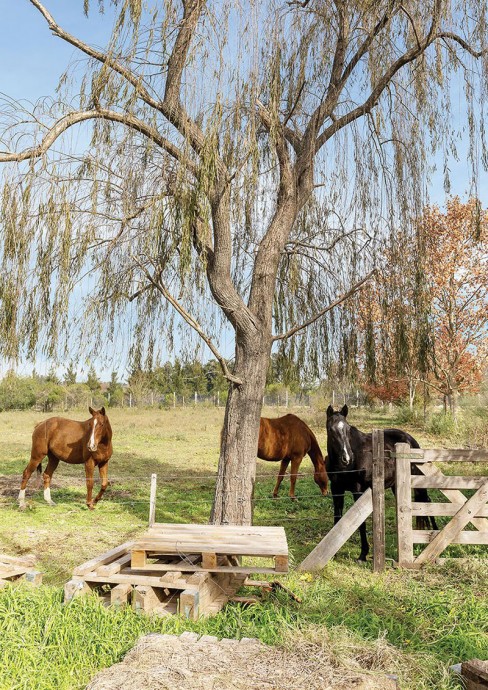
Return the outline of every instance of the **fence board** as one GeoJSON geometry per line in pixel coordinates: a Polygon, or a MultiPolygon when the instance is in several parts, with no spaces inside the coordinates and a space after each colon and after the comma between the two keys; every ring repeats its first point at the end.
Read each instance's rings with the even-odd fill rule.
{"type": "Polygon", "coordinates": [[[435,476],[412,476],[411,484],[412,488],[439,489],[479,489],[484,483],[486,479],[485,477],[448,476],[442,474],[435,476]]]}
{"type": "Polygon", "coordinates": [[[372,493],[371,489],[368,489],[354,504],[341,519],[328,533],[299,566],[299,570],[309,571],[318,570],[324,567],[325,565],[351,536],[371,513],[373,509],[372,493]]]}
{"type": "Polygon", "coordinates": [[[405,565],[413,562],[412,518],[411,505],[411,471],[410,446],[407,444],[396,444],[395,448],[396,454],[396,497],[397,519],[398,541],[398,561],[400,565],[405,565]]]}
{"type": "MultiPolygon", "coordinates": [[[[412,505],[412,514],[414,517],[421,516],[438,516],[447,517],[454,516],[458,511],[461,503],[426,503],[414,502],[412,505]]],[[[476,518],[488,518],[488,506],[484,506],[479,509],[476,515],[476,518]]]]}
{"type": "MultiPolygon", "coordinates": [[[[476,544],[484,545],[488,544],[488,532],[470,531],[462,531],[450,542],[453,544],[478,545],[476,544]]],[[[412,530],[413,540],[414,543],[423,544],[421,543],[429,544],[432,540],[440,532],[435,530],[412,530]]]]}

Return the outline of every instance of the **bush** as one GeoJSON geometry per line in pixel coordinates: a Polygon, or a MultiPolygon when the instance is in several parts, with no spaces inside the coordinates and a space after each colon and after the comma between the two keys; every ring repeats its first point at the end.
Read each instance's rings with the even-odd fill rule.
{"type": "Polygon", "coordinates": [[[457,429],[456,421],[450,412],[446,413],[442,412],[433,414],[430,418],[427,427],[427,431],[436,436],[452,436],[457,429]]]}

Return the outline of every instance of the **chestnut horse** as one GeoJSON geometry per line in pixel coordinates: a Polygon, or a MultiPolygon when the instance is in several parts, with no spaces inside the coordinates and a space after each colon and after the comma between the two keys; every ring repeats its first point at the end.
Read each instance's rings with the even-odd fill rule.
{"type": "Polygon", "coordinates": [[[30,477],[36,468],[40,474],[42,470],[41,462],[47,455],[48,463],[43,475],[44,487],[44,499],[51,505],[55,505],[51,498],[50,485],[52,476],[60,460],[70,464],[85,464],[87,491],[86,503],[90,509],[100,500],[108,484],[108,462],[112,454],[112,430],[103,406],[99,411],[89,407],[91,418],[83,422],[57,417],[50,418],[40,423],[35,427],[32,438],[31,458],[23,473],[18,500],[21,509],[25,509],[25,489],[30,477]],[[95,466],[98,466],[101,483],[100,491],[93,501],[92,495],[94,481],[93,476],[95,466]]]}
{"type": "Polygon", "coordinates": [[[295,489],[296,479],[299,467],[305,454],[309,455],[314,466],[314,479],[320,488],[323,495],[327,494],[327,486],[328,482],[323,455],[314,434],[304,421],[292,414],[277,418],[261,418],[257,454],[259,458],[268,461],[282,461],[272,497],[277,498],[279,488],[290,462],[291,462],[290,487],[290,498],[295,499],[295,489]]]}

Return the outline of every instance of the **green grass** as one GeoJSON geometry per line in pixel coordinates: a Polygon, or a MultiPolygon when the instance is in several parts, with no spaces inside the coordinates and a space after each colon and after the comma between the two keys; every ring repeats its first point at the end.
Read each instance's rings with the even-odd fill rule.
{"type": "MultiPolygon", "coordinates": [[[[0,689],[82,689],[97,670],[118,661],[140,635],[152,631],[179,632],[189,629],[222,637],[256,637],[269,644],[291,645],[294,635],[308,635],[326,642],[333,654],[345,664],[356,662],[400,675],[402,690],[449,690],[460,687],[447,670],[449,665],[470,658],[488,658],[488,566],[475,555],[487,557],[487,547],[471,547],[472,560],[414,572],[388,569],[381,577],[372,573],[370,565],[358,565],[359,540],[356,534],[318,577],[293,571],[281,580],[303,599],[299,605],[282,592],[266,595],[258,606],[246,609],[232,604],[215,617],[193,623],[177,618],[160,620],[137,616],[129,609],[114,611],[103,607],[94,597],[62,605],[62,584],[70,577],[73,567],[143,531],[147,523],[150,474],[158,473],[157,521],[206,522],[210,509],[223,411],[205,408],[181,410],[113,411],[110,416],[114,432],[114,451],[109,474],[113,483],[94,512],[85,508],[83,467],[60,464],[51,491],[57,507],[51,508],[42,501],[42,492],[30,491],[27,511],[19,513],[15,503],[20,475],[27,461],[32,428],[43,416],[29,412],[0,414],[0,489],[0,551],[12,554],[36,552],[46,585],[35,591],[26,586],[8,587],[0,591],[0,689]]],[[[321,496],[310,475],[298,478],[296,503],[287,498],[288,484],[283,483],[279,500],[270,498],[278,465],[259,461],[257,470],[255,524],[284,524],[288,539],[292,563],[299,563],[332,526],[332,500],[321,496]]],[[[393,497],[387,493],[387,559],[395,558],[393,497]]],[[[353,410],[350,421],[365,429],[391,425],[392,419],[375,417],[374,422],[353,410]]],[[[320,444],[325,450],[325,429],[314,426],[320,444]]],[[[317,423],[317,418],[310,410],[298,412],[306,420],[317,423]]],[[[306,458],[301,469],[309,474],[312,465],[306,458]]],[[[467,553],[466,547],[451,547],[455,553],[467,553]]],[[[427,440],[417,431],[413,432],[422,443],[427,440]]]]}

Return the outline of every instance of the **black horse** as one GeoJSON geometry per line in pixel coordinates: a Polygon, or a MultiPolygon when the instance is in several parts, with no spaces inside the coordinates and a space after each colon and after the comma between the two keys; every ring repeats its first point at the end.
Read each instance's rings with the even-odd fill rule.
{"type": "MultiPolygon", "coordinates": [[[[352,492],[355,502],[372,484],[372,433],[367,434],[348,424],[346,420],[349,408],[345,404],[338,413],[330,405],[327,409],[327,446],[328,458],[326,468],[329,477],[334,506],[334,525],[342,518],[345,491],[352,492]]],[[[396,443],[407,443],[413,448],[420,448],[418,442],[408,433],[398,429],[390,428],[384,430],[384,451],[394,451],[396,443]]],[[[385,453],[385,488],[391,488],[395,493],[395,462],[392,453],[385,453]]],[[[361,548],[360,561],[365,561],[369,550],[365,521],[360,525],[361,548]]],[[[430,502],[426,489],[414,489],[415,500],[421,502],[430,502]]],[[[430,518],[432,529],[438,529],[434,518],[430,518]]],[[[412,473],[416,474],[420,471],[412,466],[412,473]]]]}

